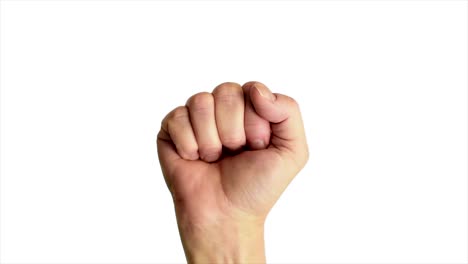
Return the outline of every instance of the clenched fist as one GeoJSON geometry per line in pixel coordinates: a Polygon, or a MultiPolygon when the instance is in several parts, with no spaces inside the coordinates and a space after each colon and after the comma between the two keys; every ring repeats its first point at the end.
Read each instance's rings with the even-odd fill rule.
{"type": "Polygon", "coordinates": [[[158,154],[163,174],[173,198],[180,234],[188,263],[265,263],[263,235],[263,225],[267,214],[295,175],[303,168],[308,159],[308,149],[299,107],[294,99],[281,94],[273,94],[266,86],[259,82],[249,82],[241,86],[236,83],[227,82],[219,85],[210,93],[198,93],[189,98],[185,106],[180,106],[171,111],[163,120],[161,129],[157,137],[158,154]]]}

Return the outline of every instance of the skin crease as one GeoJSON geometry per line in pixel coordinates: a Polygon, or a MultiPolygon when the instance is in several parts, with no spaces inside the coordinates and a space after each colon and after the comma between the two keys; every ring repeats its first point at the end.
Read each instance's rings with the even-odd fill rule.
{"type": "Polygon", "coordinates": [[[304,166],[308,159],[308,149],[299,107],[293,99],[284,95],[271,93],[265,85],[259,82],[248,82],[241,86],[236,83],[228,82],[217,85],[212,94],[200,93],[189,98],[186,105],[175,109],[164,118],[157,140],[158,154],[164,178],[173,197],[178,225],[188,263],[264,263],[263,226],[268,213],[293,178],[304,166]],[[262,146],[260,142],[265,142],[266,146],[262,146]]]}

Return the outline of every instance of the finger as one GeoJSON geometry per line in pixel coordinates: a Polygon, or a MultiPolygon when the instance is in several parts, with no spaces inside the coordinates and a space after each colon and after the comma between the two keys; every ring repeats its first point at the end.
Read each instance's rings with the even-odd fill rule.
{"type": "Polygon", "coordinates": [[[213,91],[215,106],[215,112],[216,124],[221,144],[231,150],[239,150],[246,142],[244,127],[244,96],[242,88],[239,84],[230,82],[219,84],[213,91]]]}
{"type": "Polygon", "coordinates": [[[162,170],[165,181],[169,189],[172,193],[172,175],[174,175],[174,168],[185,161],[179,155],[174,145],[166,131],[163,129],[161,129],[157,137],[157,148],[158,158],[161,165],[162,170]]]}
{"type": "Polygon", "coordinates": [[[196,160],[199,158],[198,151],[198,147],[194,133],[190,121],[188,109],[184,106],[180,106],[171,111],[162,121],[162,128],[170,138],[176,148],[178,155],[184,159],[189,160],[196,160]]]}
{"type": "Polygon", "coordinates": [[[158,158],[161,165],[162,170],[165,181],[172,194],[173,192],[173,181],[172,177],[174,173],[175,168],[187,161],[185,160],[178,154],[177,149],[168,131],[168,118],[169,114],[162,120],[161,128],[157,136],[157,148],[158,158]]]}
{"type": "Polygon", "coordinates": [[[302,119],[298,105],[296,101],[290,97],[280,94],[274,94],[263,84],[259,82],[255,82],[252,86],[250,93],[252,103],[256,112],[264,119],[271,123],[272,135],[271,143],[274,147],[291,150],[295,153],[302,154],[304,158],[308,157],[308,152],[302,119]]]}
{"type": "Polygon", "coordinates": [[[270,141],[270,135],[271,131],[269,122],[258,115],[255,111],[252,105],[250,97],[250,93],[251,85],[255,82],[247,82],[242,86],[244,94],[245,107],[244,114],[244,127],[246,138],[247,143],[251,149],[265,149],[268,145],[270,141]]]}
{"type": "Polygon", "coordinates": [[[166,183],[170,183],[166,177],[169,177],[169,175],[172,175],[172,168],[171,164],[174,164],[183,160],[179,155],[175,147],[166,131],[161,128],[158,134],[157,139],[157,149],[158,157],[160,164],[162,164],[161,168],[163,169],[163,174],[165,177],[166,183]]]}
{"type": "Polygon", "coordinates": [[[199,93],[193,96],[187,101],[187,105],[193,130],[197,141],[199,154],[201,159],[208,162],[212,162],[217,160],[220,157],[222,149],[222,145],[218,135],[216,126],[213,94],[204,92],[203,93],[199,93]]]}

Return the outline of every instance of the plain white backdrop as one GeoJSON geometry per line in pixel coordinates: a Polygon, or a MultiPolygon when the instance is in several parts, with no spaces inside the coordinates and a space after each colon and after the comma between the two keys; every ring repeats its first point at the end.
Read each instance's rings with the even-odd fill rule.
{"type": "Polygon", "coordinates": [[[185,260],[177,229],[172,202],[159,168],[155,140],[163,116],[196,92],[211,90],[221,82],[232,81],[242,84],[251,80],[262,81],[274,91],[290,95],[298,100],[303,113],[311,155],[309,163],[290,185],[270,214],[266,224],[266,259],[272,263],[464,263],[468,262],[467,197],[467,1],[256,1],[4,1],[0,3],[1,135],[0,263],[181,263],[185,260]]]}

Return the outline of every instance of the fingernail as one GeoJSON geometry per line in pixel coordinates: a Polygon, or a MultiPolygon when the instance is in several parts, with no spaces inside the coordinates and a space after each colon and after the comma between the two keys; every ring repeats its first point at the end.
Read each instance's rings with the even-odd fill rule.
{"type": "Polygon", "coordinates": [[[274,95],[266,86],[259,82],[255,82],[252,87],[253,87],[258,91],[261,96],[271,101],[277,100],[276,99],[276,97],[274,95]]]}
{"type": "Polygon", "coordinates": [[[213,154],[208,154],[204,156],[203,157],[202,159],[207,162],[213,162],[217,160],[219,156],[219,154],[215,154],[217,153],[213,154]]]}
{"type": "Polygon", "coordinates": [[[198,160],[199,156],[198,153],[193,153],[189,155],[190,160],[198,160]]]}
{"type": "Polygon", "coordinates": [[[261,149],[265,148],[266,145],[264,141],[259,139],[257,140],[253,140],[251,146],[253,147],[251,148],[257,149],[261,149]]]}

